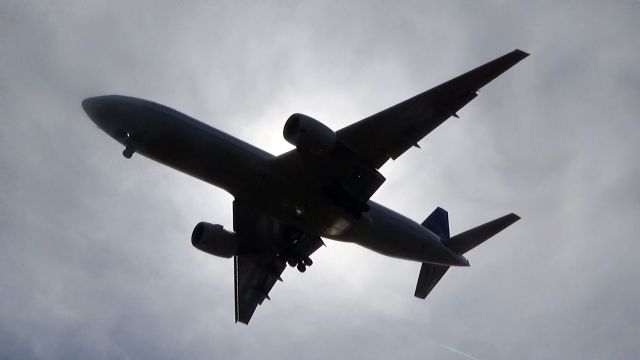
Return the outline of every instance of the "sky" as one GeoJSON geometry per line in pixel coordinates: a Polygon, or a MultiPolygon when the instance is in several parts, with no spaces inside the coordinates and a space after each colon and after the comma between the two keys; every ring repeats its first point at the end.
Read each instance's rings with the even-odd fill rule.
{"type": "Polygon", "coordinates": [[[262,359],[389,358],[424,359],[630,359],[640,355],[640,282],[637,275],[640,223],[640,122],[640,70],[640,2],[636,1],[348,1],[183,1],[4,1],[0,8],[0,359],[258,358],[262,359]],[[516,48],[532,54],[484,89],[474,101],[420,142],[422,150],[412,149],[380,170],[387,180],[373,199],[420,222],[438,205],[448,210],[453,235],[512,211],[523,219],[467,255],[472,267],[451,269],[425,301],[412,297],[420,265],[379,255],[352,244],[330,241],[313,256],[314,265],[303,274],[289,268],[247,326],[234,323],[232,260],[213,257],[191,247],[190,232],[200,220],[232,227],[230,194],[135,154],[131,161],[121,157],[122,147],[102,132],[83,113],[79,101],[93,95],[124,94],[163,103],[276,155],[293,148],[281,136],[285,119],[294,112],[306,113],[335,130],[401,101],[516,48]]]}

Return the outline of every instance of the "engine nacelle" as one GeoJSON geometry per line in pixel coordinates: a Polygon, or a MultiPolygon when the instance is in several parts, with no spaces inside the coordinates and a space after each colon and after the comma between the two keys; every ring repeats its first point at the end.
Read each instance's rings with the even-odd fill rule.
{"type": "Polygon", "coordinates": [[[199,222],[195,227],[192,233],[191,240],[194,247],[204,252],[220,257],[229,258],[236,255],[239,245],[239,238],[235,233],[224,230],[222,225],[216,225],[203,222],[199,222]]]}
{"type": "Polygon", "coordinates": [[[322,155],[327,153],[332,150],[336,142],[336,135],[334,131],[320,122],[304,114],[295,113],[291,115],[285,124],[283,132],[284,139],[302,151],[317,155],[322,155]]]}

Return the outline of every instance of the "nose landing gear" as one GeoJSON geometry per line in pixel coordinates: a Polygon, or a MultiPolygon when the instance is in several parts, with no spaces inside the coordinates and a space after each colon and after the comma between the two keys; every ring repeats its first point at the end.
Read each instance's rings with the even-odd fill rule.
{"type": "Polygon", "coordinates": [[[136,148],[135,149],[133,137],[131,133],[122,131],[122,139],[121,141],[125,144],[125,148],[122,153],[125,158],[130,159],[135,152],[136,148]]]}
{"type": "Polygon", "coordinates": [[[128,145],[123,151],[122,153],[125,158],[130,159],[135,151],[134,147],[132,145],[128,145]]]}

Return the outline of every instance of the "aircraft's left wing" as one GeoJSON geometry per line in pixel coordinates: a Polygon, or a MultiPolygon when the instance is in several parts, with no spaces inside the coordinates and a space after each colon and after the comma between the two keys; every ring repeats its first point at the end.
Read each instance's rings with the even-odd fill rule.
{"type": "Polygon", "coordinates": [[[296,149],[280,155],[270,162],[284,178],[294,179],[311,187],[319,184],[324,194],[345,210],[358,216],[367,209],[367,202],[386,179],[377,171],[387,160],[397,158],[410,148],[414,146],[418,147],[418,142],[450,117],[457,117],[456,112],[477,96],[477,91],[529,55],[521,50],[515,50],[400,103],[341,129],[336,132],[338,145],[326,156],[309,156],[296,149]]]}
{"type": "Polygon", "coordinates": [[[307,258],[323,244],[320,238],[301,233],[290,226],[280,223],[269,217],[240,202],[236,201],[234,205],[234,230],[243,240],[246,244],[241,246],[240,254],[234,257],[234,286],[235,308],[235,321],[248,324],[258,305],[262,304],[265,299],[270,299],[269,293],[277,281],[282,281],[281,275],[285,269],[287,260],[299,261],[307,258]]]}
{"type": "Polygon", "coordinates": [[[413,146],[417,147],[419,141],[451,116],[457,117],[456,112],[477,96],[478,90],[529,55],[521,50],[515,50],[405,101],[337,131],[339,141],[353,151],[358,159],[369,166],[379,169],[389,158],[395,159],[413,146]]]}

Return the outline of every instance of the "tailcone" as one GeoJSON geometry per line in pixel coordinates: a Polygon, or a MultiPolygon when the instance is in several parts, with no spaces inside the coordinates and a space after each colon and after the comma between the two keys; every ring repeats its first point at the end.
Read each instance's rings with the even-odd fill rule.
{"type": "Polygon", "coordinates": [[[469,260],[465,258],[462,254],[458,254],[454,252],[449,250],[451,253],[451,261],[448,263],[442,265],[454,266],[467,267],[471,266],[469,260]]]}
{"type": "Polygon", "coordinates": [[[469,267],[470,265],[469,261],[463,255],[456,252],[449,248],[442,242],[439,239],[436,248],[431,251],[429,258],[424,262],[442,265],[446,266],[450,266],[469,267]]]}

